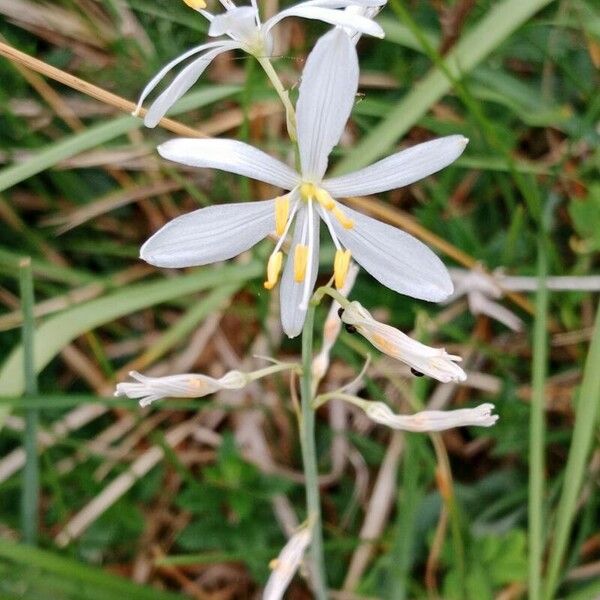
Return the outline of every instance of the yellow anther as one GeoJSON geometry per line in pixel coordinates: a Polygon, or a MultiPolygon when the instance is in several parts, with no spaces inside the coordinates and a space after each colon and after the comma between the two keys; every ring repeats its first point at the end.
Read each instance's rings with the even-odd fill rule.
{"type": "Polygon", "coordinates": [[[344,285],[349,268],[351,256],[351,252],[349,250],[345,250],[338,249],[336,252],[334,262],[334,278],[335,286],[339,291],[344,285]]]}
{"type": "Polygon", "coordinates": [[[289,197],[288,195],[276,198],[275,203],[275,210],[276,232],[277,236],[281,237],[284,233],[288,218],[289,214],[289,197]]]}
{"type": "Polygon", "coordinates": [[[307,263],[308,257],[308,246],[299,244],[295,246],[294,261],[294,282],[300,283],[304,281],[306,274],[307,263]]]}
{"type": "Polygon", "coordinates": [[[282,265],[283,258],[283,254],[280,250],[279,252],[274,253],[270,256],[267,267],[267,281],[264,282],[265,289],[270,290],[276,285],[280,274],[282,265]]]}
{"type": "Polygon", "coordinates": [[[345,229],[352,229],[354,226],[354,221],[346,216],[340,208],[336,205],[332,210],[332,214],[340,223],[345,229]]]}
{"type": "Polygon", "coordinates": [[[188,6],[195,10],[201,9],[205,9],[207,5],[205,4],[207,3],[203,0],[183,0],[188,6]]]}
{"type": "Polygon", "coordinates": [[[300,193],[303,200],[307,201],[316,197],[317,193],[317,188],[314,184],[310,183],[305,183],[300,186],[300,193]]]}
{"type": "Polygon", "coordinates": [[[331,196],[327,191],[322,188],[316,188],[315,195],[317,200],[326,210],[331,211],[335,206],[335,202],[331,196]]]}

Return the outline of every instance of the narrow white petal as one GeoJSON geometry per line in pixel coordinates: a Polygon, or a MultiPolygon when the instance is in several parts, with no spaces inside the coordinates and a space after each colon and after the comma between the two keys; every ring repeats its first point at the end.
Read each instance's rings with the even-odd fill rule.
{"type": "Polygon", "coordinates": [[[272,561],[271,566],[273,570],[265,587],[262,598],[264,600],[280,600],[283,596],[296,572],[301,565],[305,552],[309,545],[311,540],[311,531],[307,526],[293,535],[286,544],[277,558],[272,561]]]}
{"type": "Polygon", "coordinates": [[[397,153],[356,172],[323,181],[323,185],[333,196],[344,197],[373,194],[397,188],[411,184],[428,176],[442,169],[456,160],[465,149],[468,139],[460,135],[452,135],[423,143],[397,153]]]}
{"type": "Polygon", "coordinates": [[[385,35],[383,30],[379,25],[369,18],[339,10],[313,5],[299,4],[283,11],[274,16],[265,23],[264,28],[267,32],[279,22],[285,18],[293,16],[322,21],[333,25],[337,25],[350,28],[359,32],[381,38],[385,35]]]}
{"type": "MultiPolygon", "coordinates": [[[[286,334],[291,338],[295,337],[301,333],[307,311],[301,307],[305,283],[295,283],[294,278],[294,253],[296,245],[302,242],[302,232],[305,221],[308,217],[308,211],[304,205],[299,210],[297,215],[292,244],[286,262],[281,282],[280,297],[280,309],[282,326],[286,334]]],[[[311,263],[311,278],[309,282],[310,288],[314,288],[318,273],[319,247],[319,218],[315,211],[312,224],[314,239],[314,246],[312,255],[309,259],[311,263]]]]}
{"type": "Polygon", "coordinates": [[[153,103],[147,113],[144,119],[144,124],[148,127],[155,127],[168,111],[192,86],[198,79],[216,56],[222,53],[240,47],[236,42],[219,42],[217,47],[207,52],[195,60],[181,71],[167,88],[153,103]]]}
{"type": "Polygon", "coordinates": [[[179,138],[169,141],[159,146],[158,151],[162,157],[184,165],[202,168],[213,168],[253,178],[284,189],[290,190],[298,184],[299,178],[296,172],[280,161],[252,146],[235,140],[221,139],[205,139],[179,138]]]}
{"type": "Polygon", "coordinates": [[[230,35],[236,39],[243,35],[250,30],[256,30],[256,17],[257,13],[256,9],[250,6],[234,7],[219,15],[215,16],[211,23],[208,33],[209,36],[214,37],[226,34],[230,35]]]}
{"type": "Polygon", "coordinates": [[[358,84],[359,69],[355,47],[346,33],[342,29],[336,28],[320,38],[307,59],[302,78],[297,105],[297,122],[298,142],[303,175],[305,179],[317,182],[321,180],[327,168],[329,154],[340,138],[353,106],[358,84]]]}
{"type": "Polygon", "coordinates": [[[494,425],[499,417],[492,414],[494,404],[487,403],[471,409],[462,409],[447,411],[424,411],[411,415],[398,415],[393,413],[389,406],[381,402],[365,402],[364,411],[374,421],[395,429],[414,432],[425,432],[442,431],[457,427],[472,426],[490,427],[494,425]]]}
{"type": "Polygon", "coordinates": [[[160,267],[177,268],[209,264],[231,258],[248,249],[264,238],[275,229],[275,207],[273,199],[268,201],[228,204],[207,207],[179,217],[168,223],[148,240],[141,248],[140,257],[147,262],[160,267]]]}
{"type": "Polygon", "coordinates": [[[139,98],[135,113],[137,113],[148,96],[171,69],[187,59],[202,51],[221,46],[222,42],[218,41],[200,45],[187,51],[170,62],[158,72],[152,80],[147,84],[139,98]]]}
{"type": "Polygon", "coordinates": [[[337,220],[333,220],[333,226],[342,244],[351,251],[354,259],[376,279],[385,286],[397,292],[419,299],[438,302],[449,296],[453,290],[452,281],[446,268],[442,262],[426,245],[407,233],[344,206],[343,211],[354,223],[353,229],[345,229],[337,220]]]}

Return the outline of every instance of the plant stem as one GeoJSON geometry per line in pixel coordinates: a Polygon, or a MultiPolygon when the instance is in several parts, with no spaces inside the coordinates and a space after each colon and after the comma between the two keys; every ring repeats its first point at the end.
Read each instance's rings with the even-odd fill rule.
{"type": "Polygon", "coordinates": [[[289,98],[289,94],[283,85],[277,73],[273,67],[268,57],[261,56],[256,59],[262,67],[271,82],[282,102],[286,111],[286,123],[289,136],[292,142],[297,142],[296,117],[295,110],[289,98]]]}
{"type": "MultiPolygon", "coordinates": [[[[21,504],[21,513],[23,537],[26,542],[33,545],[37,544],[38,524],[39,480],[39,468],[37,443],[38,417],[38,409],[28,408],[25,414],[24,446],[26,455],[26,460],[23,477],[21,504]]],[[[25,379],[25,394],[29,396],[35,396],[38,392],[34,358],[34,319],[33,315],[34,301],[33,276],[30,258],[24,258],[20,263],[20,284],[21,304],[23,315],[22,337],[23,349],[23,360],[25,379]]]]}
{"type": "Polygon", "coordinates": [[[547,335],[548,289],[545,283],[548,268],[546,255],[545,232],[541,230],[538,245],[538,290],[536,298],[536,311],[534,327],[533,348],[532,400],[531,405],[529,463],[529,506],[528,510],[529,552],[529,599],[540,600],[542,591],[542,572],[544,529],[544,493],[545,405],[545,384],[547,364],[547,335]]]}
{"type": "Polygon", "coordinates": [[[324,567],[323,540],[316,453],[315,436],[315,411],[312,405],[312,366],[314,315],[317,303],[311,300],[302,332],[302,365],[300,438],[305,479],[307,511],[307,520],[312,523],[312,540],[310,550],[312,560],[311,571],[313,582],[315,599],[320,600],[326,600],[327,596],[326,579],[324,567]]]}

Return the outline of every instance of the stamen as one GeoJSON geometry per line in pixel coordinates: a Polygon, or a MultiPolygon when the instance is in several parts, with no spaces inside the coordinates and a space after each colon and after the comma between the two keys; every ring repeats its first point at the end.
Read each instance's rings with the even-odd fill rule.
{"type": "Polygon", "coordinates": [[[310,183],[303,183],[300,187],[300,193],[303,200],[307,202],[316,197],[317,193],[317,188],[314,184],[310,183]]]}
{"type": "Polygon", "coordinates": [[[284,234],[289,214],[289,194],[281,197],[276,198],[275,203],[275,209],[276,231],[277,236],[280,237],[284,234]]]}
{"type": "Polygon", "coordinates": [[[338,250],[336,252],[334,262],[334,275],[335,287],[339,290],[344,286],[350,263],[351,255],[350,250],[338,250]]]}
{"type": "Polygon", "coordinates": [[[298,244],[295,248],[294,257],[294,281],[299,284],[305,280],[308,256],[308,246],[302,244],[298,244]]]}
{"type": "Polygon", "coordinates": [[[352,229],[354,226],[354,221],[346,216],[340,208],[336,205],[331,211],[333,215],[341,224],[345,229],[352,229]]]}
{"type": "Polygon", "coordinates": [[[188,5],[191,8],[195,10],[204,9],[207,7],[206,2],[203,0],[183,0],[187,6],[188,5]]]}
{"type": "Polygon", "coordinates": [[[277,283],[281,270],[283,258],[283,253],[279,251],[275,252],[270,256],[267,267],[267,281],[264,282],[264,289],[271,290],[277,283]]]}
{"type": "Polygon", "coordinates": [[[331,211],[335,206],[335,201],[327,191],[320,187],[315,189],[315,198],[326,210],[331,211]]]}

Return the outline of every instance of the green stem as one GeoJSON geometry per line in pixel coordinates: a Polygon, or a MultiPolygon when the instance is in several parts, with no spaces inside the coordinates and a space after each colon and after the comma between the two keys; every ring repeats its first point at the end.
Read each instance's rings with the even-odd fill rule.
{"type": "Polygon", "coordinates": [[[307,520],[313,523],[310,552],[312,560],[312,567],[311,572],[313,577],[314,595],[317,600],[326,600],[327,596],[326,579],[324,567],[323,540],[316,453],[315,434],[315,411],[312,405],[312,366],[314,317],[317,303],[312,300],[309,306],[302,334],[302,362],[300,438],[305,479],[307,510],[307,520]]]}
{"type": "MultiPolygon", "coordinates": [[[[23,538],[27,543],[35,545],[37,541],[38,527],[39,479],[39,468],[37,443],[38,423],[38,410],[31,408],[26,410],[25,419],[24,445],[26,456],[26,460],[23,477],[21,504],[21,511],[23,538]]],[[[37,395],[38,391],[34,357],[34,292],[31,259],[26,257],[20,263],[20,284],[21,304],[23,315],[22,337],[23,349],[23,359],[25,379],[25,393],[28,397],[37,395]]]]}
{"type": "Polygon", "coordinates": [[[257,60],[262,67],[271,82],[282,102],[286,111],[286,123],[289,136],[292,142],[296,142],[297,140],[296,117],[295,110],[290,100],[288,92],[283,85],[277,73],[273,67],[268,57],[262,56],[256,56],[257,60]]]}
{"type": "Polygon", "coordinates": [[[529,505],[528,509],[529,553],[529,599],[540,600],[542,591],[541,583],[544,531],[544,471],[545,425],[544,421],[545,411],[545,386],[547,355],[547,329],[548,291],[545,281],[547,275],[546,238],[542,225],[538,243],[538,272],[539,284],[536,300],[533,347],[532,384],[533,392],[531,406],[529,462],[529,505]]]}

